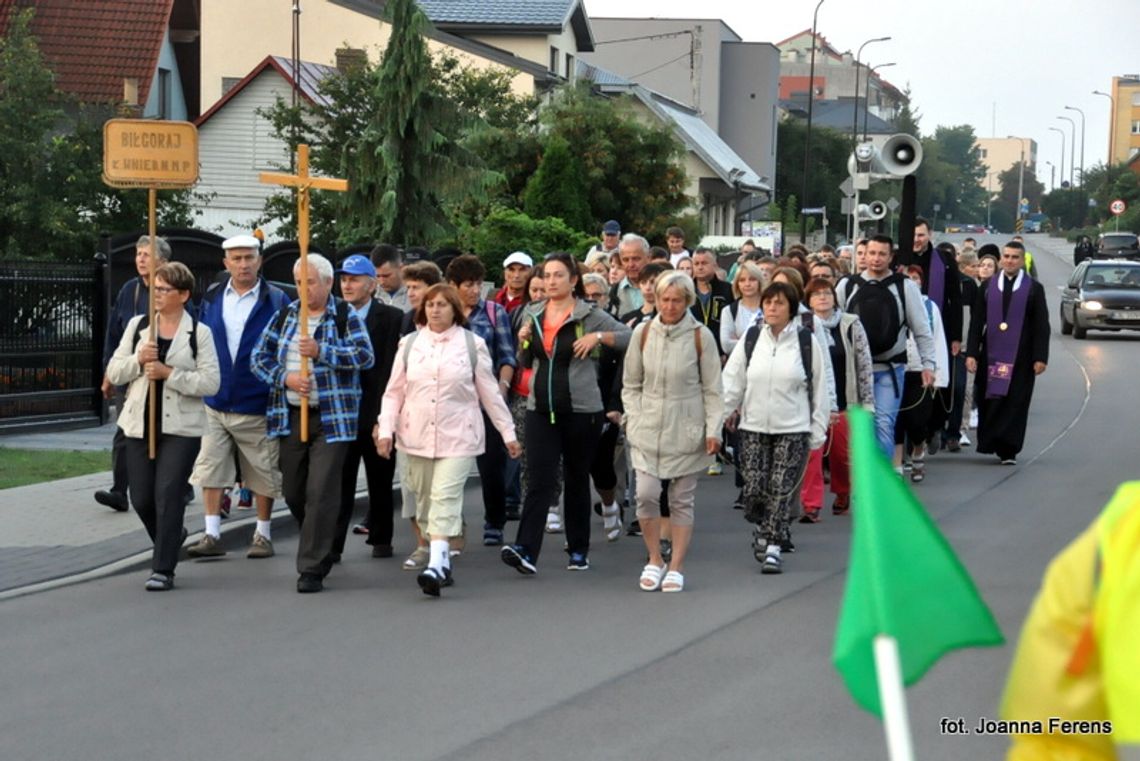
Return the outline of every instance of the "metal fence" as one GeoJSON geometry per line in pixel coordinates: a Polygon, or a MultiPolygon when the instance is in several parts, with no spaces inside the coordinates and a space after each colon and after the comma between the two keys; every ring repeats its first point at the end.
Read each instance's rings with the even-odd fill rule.
{"type": "Polygon", "coordinates": [[[102,327],[105,323],[105,258],[101,257],[89,263],[78,264],[38,261],[0,261],[0,431],[49,425],[98,423],[103,407],[99,389],[101,379],[102,327]]]}

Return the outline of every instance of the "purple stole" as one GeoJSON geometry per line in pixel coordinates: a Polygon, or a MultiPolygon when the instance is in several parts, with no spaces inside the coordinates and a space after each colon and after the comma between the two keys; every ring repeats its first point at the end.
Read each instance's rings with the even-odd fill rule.
{"type": "Polygon", "coordinates": [[[943,301],[945,294],[945,274],[946,266],[938,249],[932,247],[926,294],[941,311],[945,311],[945,305],[943,301]]]}
{"type": "Polygon", "coordinates": [[[986,335],[987,369],[986,399],[1006,397],[1010,387],[1015,361],[1024,324],[1032,281],[1027,273],[1020,273],[1021,287],[1013,290],[1010,300],[1009,311],[1003,318],[1001,280],[1005,278],[1005,273],[999,270],[994,276],[987,291],[986,301],[987,309],[986,335]]]}

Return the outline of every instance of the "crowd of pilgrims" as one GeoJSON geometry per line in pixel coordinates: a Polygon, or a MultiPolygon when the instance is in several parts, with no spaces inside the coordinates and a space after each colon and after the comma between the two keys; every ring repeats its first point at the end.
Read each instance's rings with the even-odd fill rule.
{"type": "Polygon", "coordinates": [[[337,267],[318,254],[293,269],[299,287],[306,275],[308,326],[301,331],[299,303],[260,276],[259,240],[239,235],[223,244],[226,273],[193,305],[194,277],[161,239],[139,239],[135,277],[119,294],[108,329],[104,394],[120,393],[114,487],[95,498],[120,510],[132,504],[155,544],[147,590],[170,590],[183,543],[187,482],[203,489],[205,531],[186,551],[195,558],[224,556],[220,526],[234,496],[258,512],[248,557],[270,558],[272,501],[283,498],[300,526],[297,590],[317,593],[344,551],[349,532],[366,535],[374,558],[392,558],[396,525],[393,481],[397,475],[402,492],[400,515],[415,543],[402,565],[432,597],[454,583],[452,560],[465,550],[464,486],[473,468],[480,474],[483,546],[498,547],[503,562],[525,576],[537,574],[545,535],[562,534],[568,570],[587,570],[594,522],[607,542],[640,535],[648,555],[635,583],[643,591],[681,592],[693,533],[698,478],[734,473],[737,509],[752,526],[751,552],[765,574],[779,574],[794,548],[792,525],[819,523],[829,500],[833,517],[872,507],[852,503],[846,409],[859,405],[874,414],[877,443],[900,477],[922,483],[929,454],[972,446],[1012,466],[1022,445],[1034,378],[1046,368],[1049,332],[1042,288],[1026,271],[1024,245],[931,245],[929,224],[919,218],[912,251],[896,251],[892,239],[878,234],[839,251],[793,246],[778,258],[748,242],[728,261],[703,246],[687,251],[682,229],[671,227],[661,248],[609,221],[584,260],[559,251],[536,261],[521,251],[504,257],[502,287],[487,290],[485,266],[476,255],[378,245],[370,256],[350,256],[337,267]],[[363,462],[370,497],[367,519],[352,525],[357,476],[363,462]],[[146,315],[147,277],[154,266],[155,314],[146,315]],[[154,423],[145,414],[151,387],[159,409],[154,423]],[[156,425],[157,456],[146,449],[150,425],[156,425]]]}

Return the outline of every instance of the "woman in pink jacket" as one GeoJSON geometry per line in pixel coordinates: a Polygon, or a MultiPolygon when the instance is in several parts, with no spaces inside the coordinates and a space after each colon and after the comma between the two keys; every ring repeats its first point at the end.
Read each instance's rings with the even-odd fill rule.
{"type": "Polygon", "coordinates": [[[378,417],[377,448],[381,457],[391,457],[394,437],[407,457],[406,477],[417,506],[417,520],[423,534],[431,537],[429,566],[416,578],[425,595],[439,596],[441,588],[452,584],[448,539],[461,533],[464,485],[478,455],[484,451],[485,435],[480,404],[501,435],[512,459],[521,454],[510,412],[492,373],[490,355],[484,341],[465,328],[464,310],[454,287],[440,283],[428,289],[414,318],[421,329],[402,339],[378,417]]]}

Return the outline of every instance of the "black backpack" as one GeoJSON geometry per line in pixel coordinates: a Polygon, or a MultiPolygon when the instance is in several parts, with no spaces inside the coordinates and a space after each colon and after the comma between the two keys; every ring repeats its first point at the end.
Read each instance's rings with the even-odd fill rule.
{"type": "MultiPolygon", "coordinates": [[[[192,354],[195,364],[198,356],[197,327],[198,327],[198,320],[196,314],[192,313],[192,325],[189,334],[189,344],[192,354]]],[[[132,344],[132,353],[136,351],[140,336],[141,331],[147,328],[149,324],[149,315],[144,313],[141,319],[136,326],[132,344]]]]}
{"type": "Polygon", "coordinates": [[[867,335],[871,353],[874,358],[880,358],[896,346],[902,328],[906,323],[904,277],[896,272],[880,281],[868,281],[859,276],[850,278],[847,290],[856,289],[848,299],[845,310],[858,316],[867,335]]]}
{"type": "MultiPolygon", "coordinates": [[[[812,329],[802,324],[797,326],[797,333],[801,354],[802,363],[805,371],[809,404],[809,409],[814,408],[812,354],[811,340],[813,333],[812,329]]],[[[744,338],[746,361],[745,365],[746,369],[750,363],[761,329],[761,324],[753,324],[746,332],[744,338]]],[[[805,315],[810,320],[812,315],[805,315]]]]}

